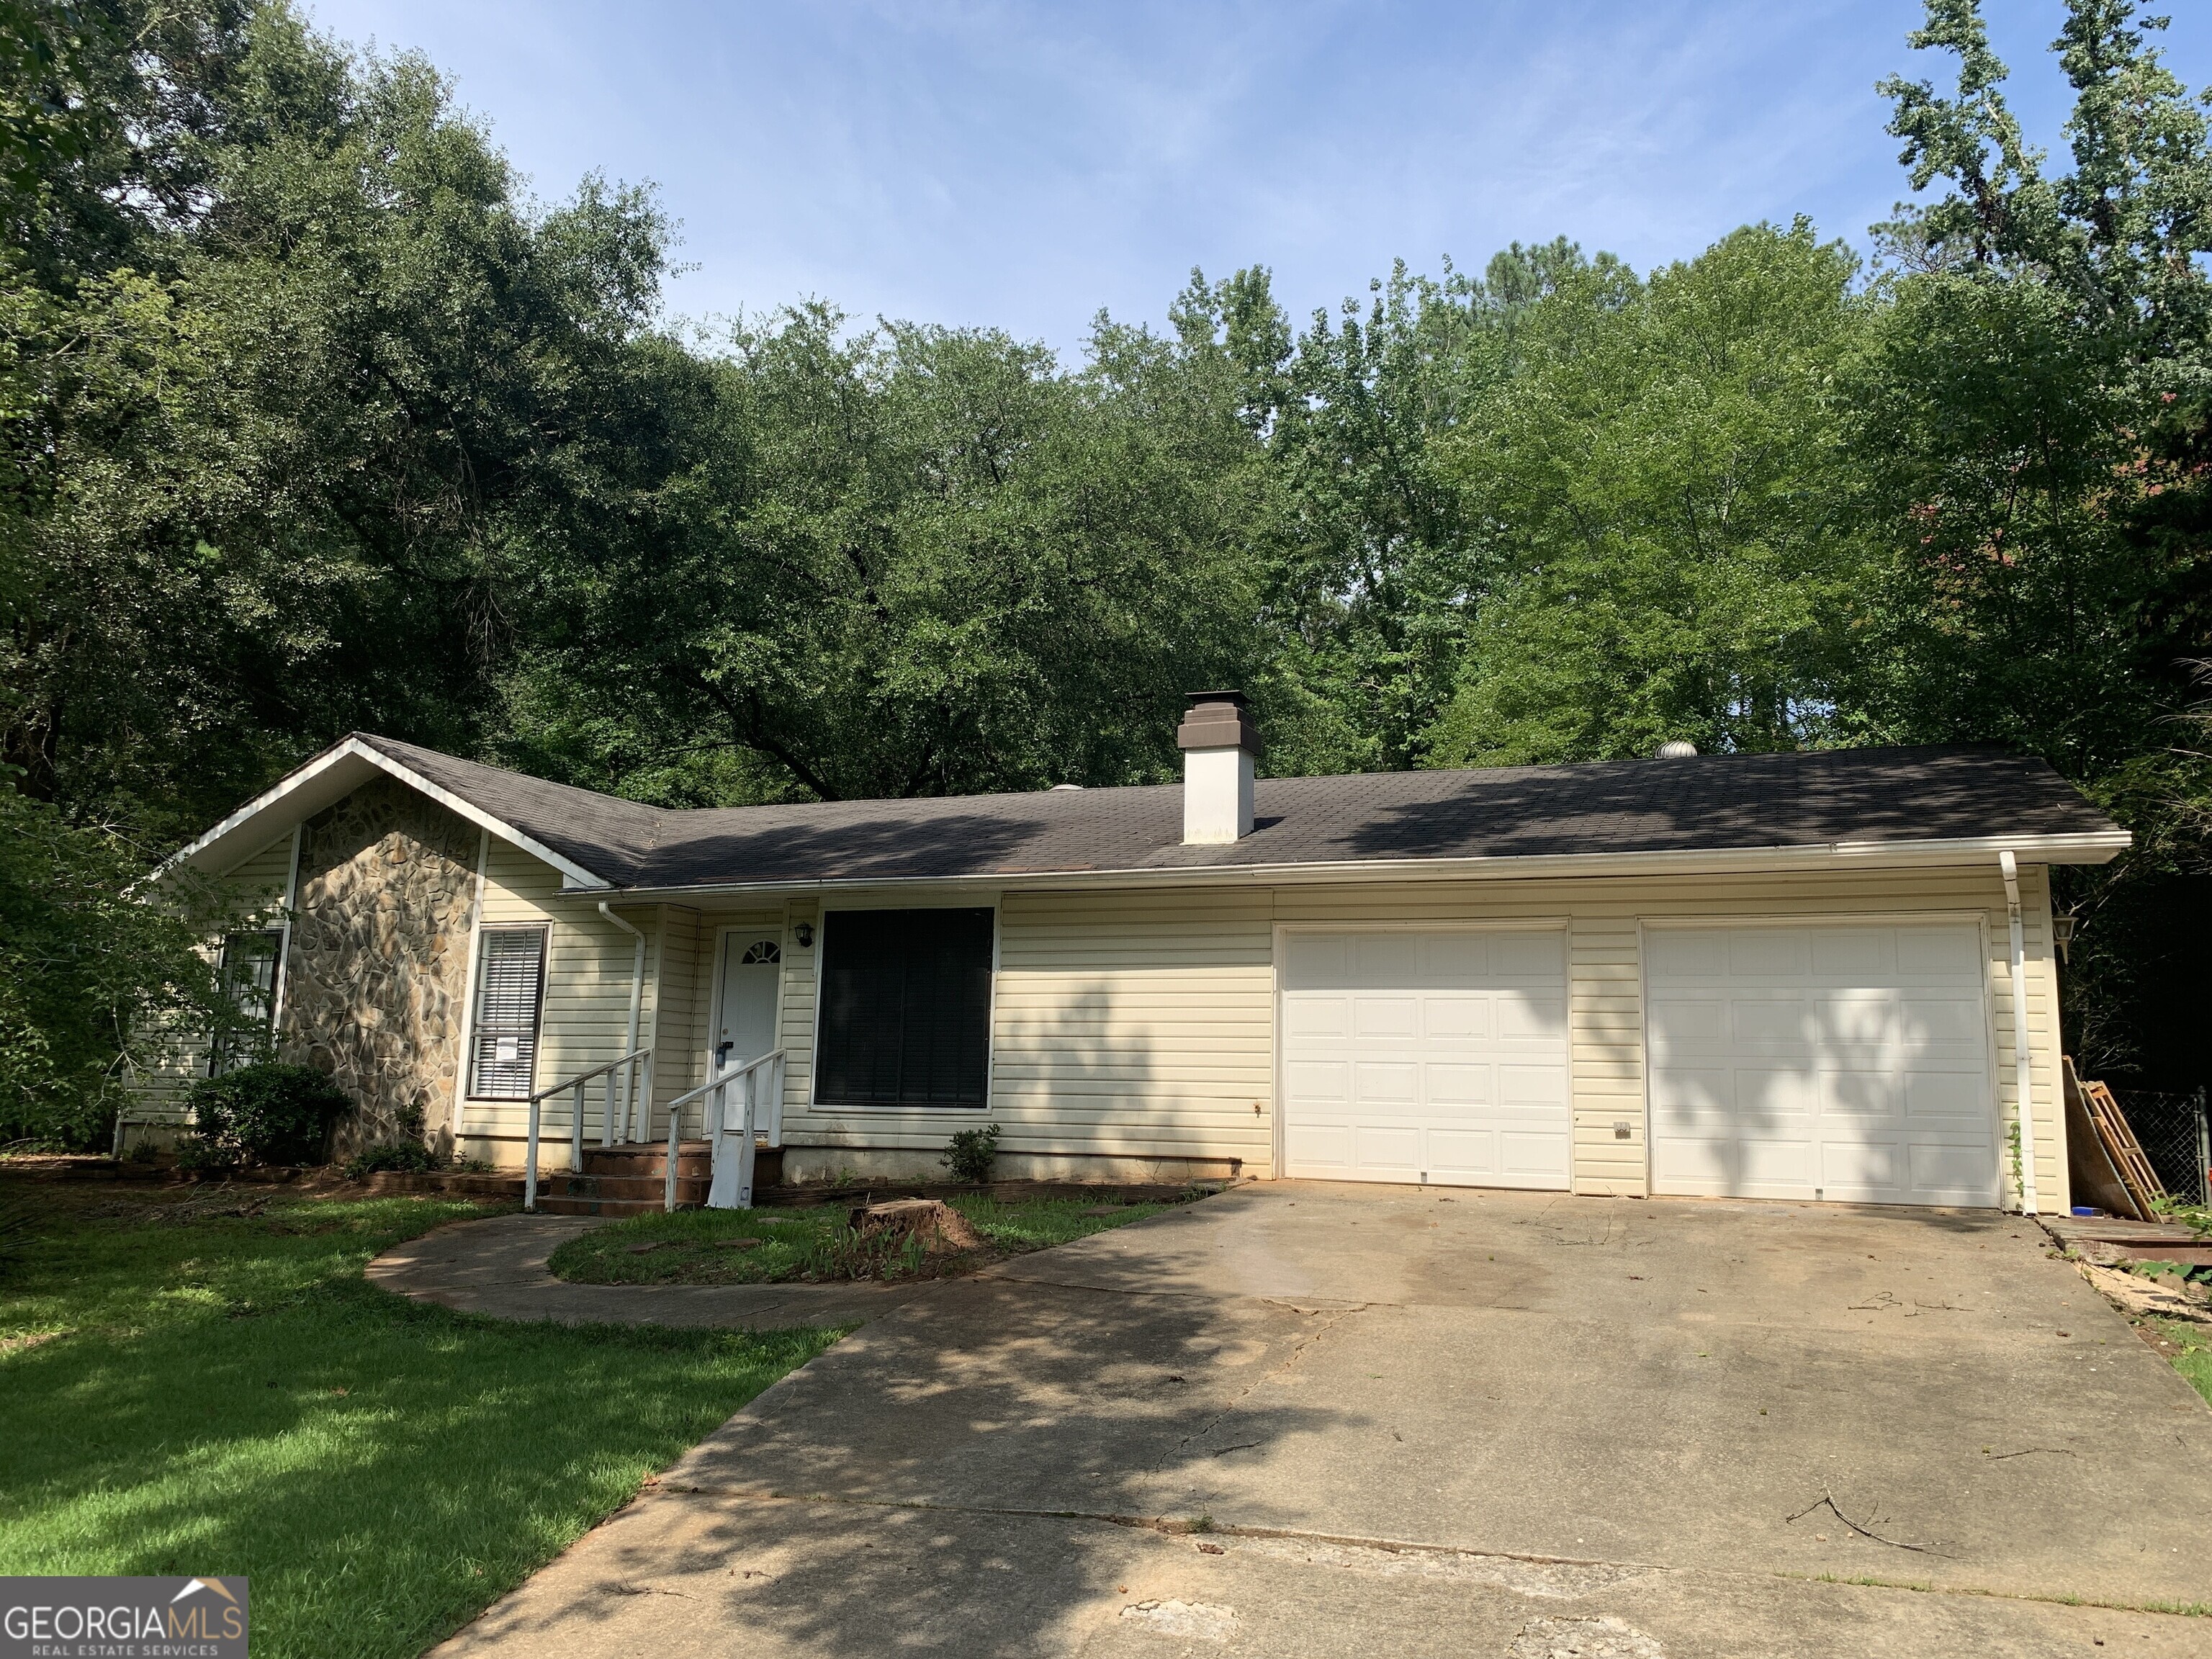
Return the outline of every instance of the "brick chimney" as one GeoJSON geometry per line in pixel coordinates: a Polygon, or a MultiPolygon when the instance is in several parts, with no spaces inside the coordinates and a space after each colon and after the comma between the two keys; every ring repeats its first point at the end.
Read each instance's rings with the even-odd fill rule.
{"type": "Polygon", "coordinates": [[[1252,832],[1255,761],[1265,750],[1240,690],[1189,693],[1188,710],[1176,736],[1186,759],[1183,842],[1196,845],[1231,844],[1252,832]]]}

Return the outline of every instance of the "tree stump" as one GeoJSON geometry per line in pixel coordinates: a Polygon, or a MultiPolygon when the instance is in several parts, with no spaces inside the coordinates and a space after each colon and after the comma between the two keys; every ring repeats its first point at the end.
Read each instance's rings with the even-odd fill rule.
{"type": "Polygon", "coordinates": [[[963,1216],[942,1201],[925,1199],[905,1199],[855,1206],[850,1212],[848,1225],[865,1239],[887,1235],[918,1237],[927,1254],[938,1255],[981,1249],[984,1242],[963,1216]]]}

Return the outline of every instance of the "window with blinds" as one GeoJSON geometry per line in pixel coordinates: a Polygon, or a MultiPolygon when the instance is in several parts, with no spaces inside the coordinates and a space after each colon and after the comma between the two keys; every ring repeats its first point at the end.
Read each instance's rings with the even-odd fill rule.
{"type": "Polygon", "coordinates": [[[217,1032],[210,1054],[210,1074],[216,1075],[266,1057],[272,1038],[276,988],[284,935],[279,930],[256,930],[227,935],[222,942],[220,970],[223,991],[234,1012],[236,1023],[217,1032]]]}
{"type": "Polygon", "coordinates": [[[526,1099],[532,1091],[542,1009],[546,934],[543,927],[485,929],[482,934],[472,1040],[471,1097],[490,1099],[526,1099]]]}
{"type": "Polygon", "coordinates": [[[823,1104],[979,1108],[987,1105],[994,921],[990,908],[833,911],[823,921],[816,1101],[823,1104]]]}

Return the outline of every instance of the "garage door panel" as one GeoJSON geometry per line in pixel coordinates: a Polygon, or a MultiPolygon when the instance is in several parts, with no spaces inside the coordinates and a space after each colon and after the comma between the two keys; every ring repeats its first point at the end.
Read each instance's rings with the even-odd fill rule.
{"type": "Polygon", "coordinates": [[[1414,1104],[1419,1099],[1419,1064],[1408,1061],[1358,1060],[1353,1063],[1353,1101],[1356,1105],[1404,1106],[1414,1104]]]}
{"type": "Polygon", "coordinates": [[[1686,1056],[1696,1054],[1716,1054],[1726,1051],[1727,1004],[1721,996],[1662,997],[1656,995],[1650,999],[1653,1054],[1686,1056]]]}
{"type": "Polygon", "coordinates": [[[1494,1177],[1499,1173],[1496,1132],[1448,1128],[1431,1130],[1428,1138],[1428,1172],[1431,1182],[1475,1183],[1494,1177]]]}
{"type": "Polygon", "coordinates": [[[1492,969],[1487,939],[1481,934],[1437,933],[1418,936],[1417,948],[1423,979],[1447,985],[1469,983],[1487,977],[1492,969]]]}
{"type": "Polygon", "coordinates": [[[1730,1001],[1728,1030],[1733,1045],[1739,1049],[1802,1052],[1809,1058],[1813,1047],[1813,1031],[1808,1006],[1802,994],[1746,992],[1730,1001]]]}
{"type": "Polygon", "coordinates": [[[1563,942],[1557,933],[1527,934],[1502,933],[1487,936],[1490,975],[1505,982],[1564,979],[1563,942]]]}
{"type": "Polygon", "coordinates": [[[1564,995],[1510,991],[1500,993],[1494,1005],[1498,1034],[1501,1039],[1537,1039],[1553,1042],[1565,1036],[1565,1011],[1564,995]]]}
{"type": "Polygon", "coordinates": [[[1650,967],[1654,978],[1663,976],[1673,981],[1725,979],[1728,973],[1728,935],[1718,932],[1671,928],[1651,935],[1649,940],[1650,967]]]}
{"type": "Polygon", "coordinates": [[[1562,1112],[1568,1107],[1568,1073],[1563,1065],[1549,1064],[1536,1065],[1502,1060],[1497,1067],[1498,1095],[1502,1106],[1562,1112]]]}
{"type": "Polygon", "coordinates": [[[1906,1043],[1930,1051],[1948,1047],[1965,1047],[1979,1053],[1984,1044],[1984,1008],[1980,998],[1953,994],[1920,996],[1901,1006],[1899,1011],[1899,1038],[1906,1043]]]}
{"type": "Polygon", "coordinates": [[[1492,1065],[1429,1062],[1423,1067],[1425,1099],[1430,1107],[1443,1109],[1492,1104],[1498,1098],[1498,1091],[1494,1085],[1495,1069],[1492,1065]]]}
{"type": "Polygon", "coordinates": [[[1997,1200],[1980,1145],[1947,1144],[1915,1138],[1906,1149],[1908,1172],[1913,1190],[1939,1195],[1924,1201],[1989,1206],[1997,1200]]]}
{"type": "Polygon", "coordinates": [[[1655,1191],[1933,1204],[1995,1204],[1998,1196],[1994,1095],[1989,1073],[1984,954],[1978,926],[1952,923],[1899,927],[1832,925],[1718,930],[1654,930],[1646,963],[1655,1191]]]}
{"type": "Polygon", "coordinates": [[[1423,1035],[1434,1039],[1481,1039],[1492,1035],[1493,1024],[1492,1002],[1487,997],[1438,993],[1422,999],[1423,1035]]]}
{"type": "Polygon", "coordinates": [[[1498,1153],[1498,1174],[1516,1184],[1565,1186],[1569,1170],[1571,1138],[1564,1133],[1503,1131],[1497,1137],[1498,1153]]]}
{"type": "Polygon", "coordinates": [[[1296,1039],[1325,1038],[1338,1039],[1351,1034],[1351,1003],[1349,998],[1302,996],[1285,1002],[1285,1036],[1296,1039]]]}
{"type": "Polygon", "coordinates": [[[1290,1174],[1370,1180],[1566,1187],[1571,1152],[1564,936],[1556,932],[1407,929],[1329,936],[1335,951],[1307,950],[1308,938],[1292,934],[1285,955],[1283,1024],[1286,1170],[1290,1174]]]}
{"type": "Polygon", "coordinates": [[[1818,930],[1809,937],[1809,973],[1816,981],[1851,985],[1885,982],[1894,974],[1894,939],[1887,930],[1818,930]]]}
{"type": "Polygon", "coordinates": [[[1338,1124],[1298,1123],[1294,1121],[1286,1133],[1286,1155],[1297,1166],[1320,1171],[1346,1170],[1352,1167],[1352,1135],[1348,1125],[1338,1124]]]}
{"type": "Polygon", "coordinates": [[[1727,1096],[1737,1120],[1755,1125],[1787,1121],[1808,1121],[1815,1109],[1818,1083],[1809,1064],[1802,1067],[1780,1068],[1747,1066],[1731,1068],[1727,1096]]]}
{"type": "Polygon", "coordinates": [[[1856,1048],[1885,1048],[1897,1042],[1901,1024],[1897,996],[1887,990],[1852,989],[1816,994],[1813,1000],[1814,1035],[1825,1051],[1856,1048]]]}
{"type": "Polygon", "coordinates": [[[1900,1142],[1892,1139],[1824,1139],[1820,1144],[1818,1189],[1827,1199],[1865,1196],[1899,1190],[1904,1184],[1904,1150],[1900,1142]]]}
{"type": "Polygon", "coordinates": [[[1984,972],[1978,930],[1962,927],[1899,929],[1897,937],[1898,972],[1919,983],[1949,983],[1979,989],[1984,972]]]}
{"type": "Polygon", "coordinates": [[[1756,928],[1730,931],[1728,942],[1728,970],[1732,979],[1753,980],[1803,976],[1807,970],[1808,939],[1802,930],[1756,928]]]}
{"type": "Polygon", "coordinates": [[[1901,1122],[1903,1113],[1899,1079],[1887,1071],[1840,1069],[1823,1073],[1818,1081],[1818,1106],[1823,1120],[1841,1119],[1856,1122],[1864,1128],[1901,1122]]]}
{"type": "Polygon", "coordinates": [[[1814,1186],[1813,1146],[1802,1139],[1772,1139],[1747,1134],[1739,1142],[1739,1176],[1747,1189],[1764,1188],[1770,1190],[1778,1188],[1796,1189],[1814,1186]]]}
{"type": "Polygon", "coordinates": [[[1978,1132],[1984,1127],[1988,1110],[1985,1075],[1979,1068],[1951,1072],[1917,1069],[1905,1078],[1902,1091],[1905,1116],[1912,1122],[1934,1127],[1944,1124],[1972,1125],[1978,1132]]]}
{"type": "Polygon", "coordinates": [[[1358,1037],[1412,1036],[1416,1025],[1416,1005],[1411,998],[1386,997],[1368,994],[1352,1000],[1352,1035],[1358,1037]]]}
{"type": "Polygon", "coordinates": [[[1301,990],[1316,987],[1343,988],[1350,984],[1347,974],[1348,942],[1340,935],[1292,935],[1287,942],[1283,975],[1286,988],[1301,990]]]}
{"type": "Polygon", "coordinates": [[[1351,1066],[1347,1061],[1296,1060],[1285,1065],[1285,1085],[1286,1097],[1292,1101],[1336,1103],[1348,1103],[1351,1097],[1351,1066]]]}
{"type": "Polygon", "coordinates": [[[1419,982],[1418,942],[1412,935],[1383,933],[1352,936],[1352,982],[1363,988],[1401,988],[1419,982]]]}

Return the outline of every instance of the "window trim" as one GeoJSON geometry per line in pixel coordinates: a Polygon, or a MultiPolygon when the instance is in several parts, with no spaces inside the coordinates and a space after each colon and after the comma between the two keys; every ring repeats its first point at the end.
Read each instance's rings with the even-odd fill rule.
{"type": "Polygon", "coordinates": [[[465,1097],[469,1102],[509,1106],[526,1103],[534,1091],[538,1060],[543,1050],[550,963],[551,928],[549,922],[484,925],[477,929],[477,947],[473,957],[471,1000],[469,1010],[469,1048],[464,1058],[466,1068],[465,1097]],[[479,1090],[479,1064],[483,1024],[479,1006],[485,988],[481,962],[494,934],[536,933],[540,940],[529,1086],[521,1095],[480,1093],[479,1090]]]}
{"type": "Polygon", "coordinates": [[[997,1106],[996,1072],[997,996],[1000,981],[1003,915],[1000,890],[994,889],[981,893],[958,893],[902,902],[861,901],[818,906],[814,919],[817,931],[815,944],[805,951],[811,977],[813,1003],[807,1064],[807,1090],[803,1109],[809,1115],[908,1119],[918,1123],[940,1122],[950,1114],[994,1118],[997,1106]],[[987,1026],[984,1103],[979,1106],[880,1105],[825,1101],[821,1095],[822,1015],[824,1003],[823,963],[830,915],[847,911],[972,909],[988,908],[992,920],[988,988],[986,1000],[987,1026]]]}

